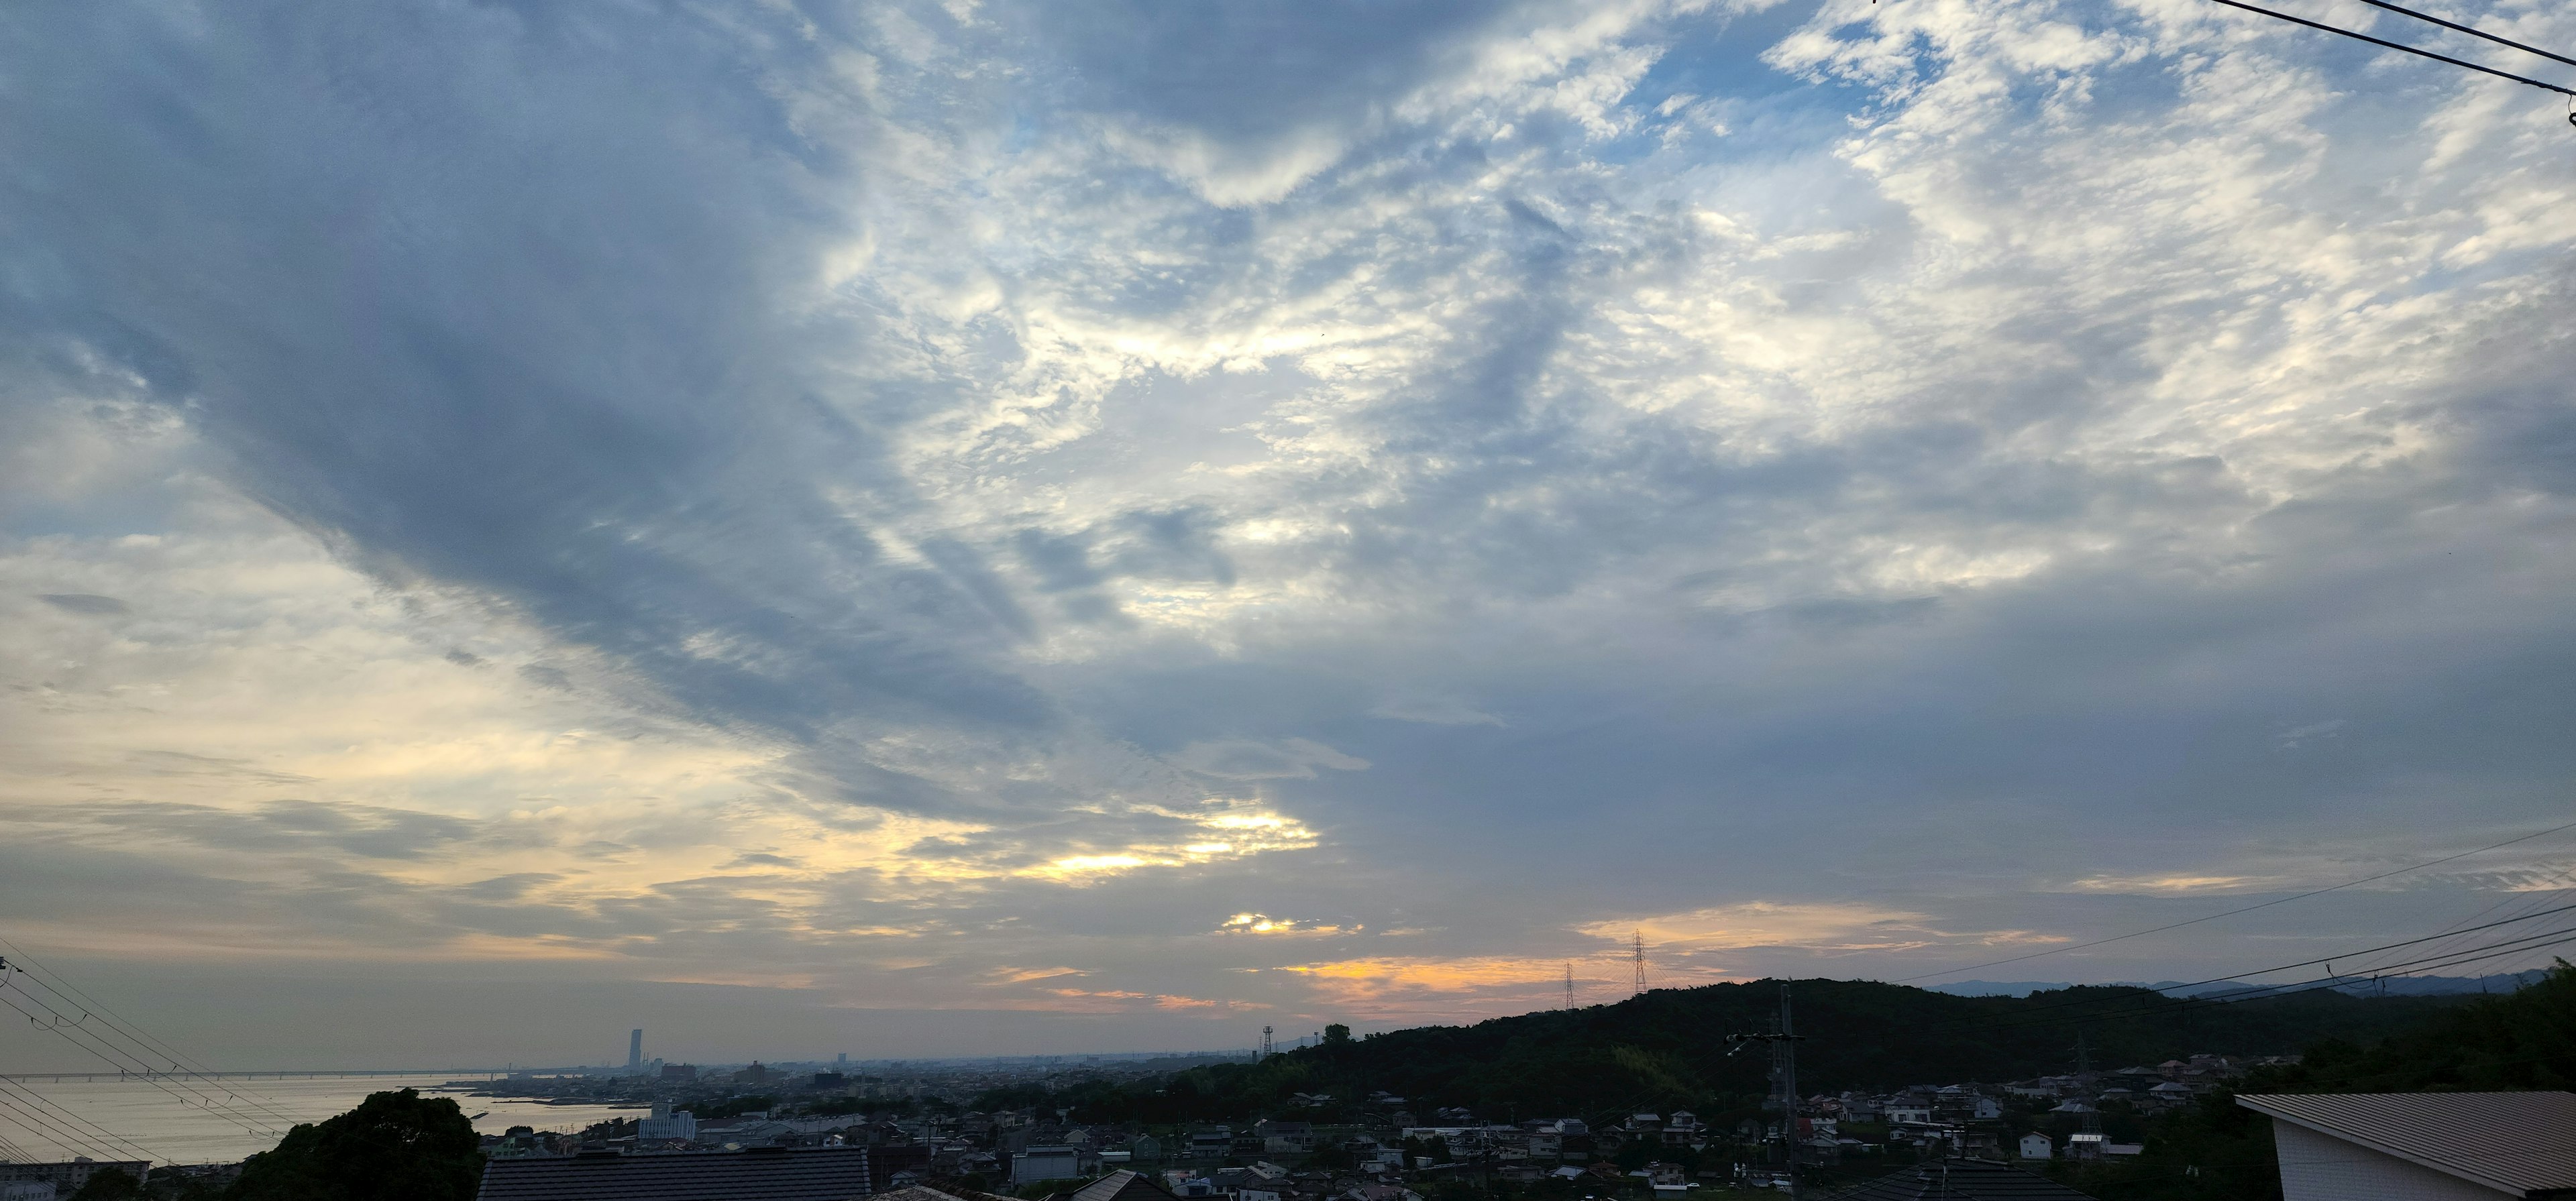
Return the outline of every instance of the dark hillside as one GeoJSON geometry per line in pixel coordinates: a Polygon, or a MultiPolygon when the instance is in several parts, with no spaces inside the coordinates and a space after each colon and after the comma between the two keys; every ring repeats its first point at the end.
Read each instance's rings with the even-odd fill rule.
{"type": "MultiPolygon", "coordinates": [[[[1180,1074],[1158,1089],[1085,1088],[1064,1099],[1096,1118],[1165,1121],[1226,1119],[1287,1112],[1291,1092],[1331,1093],[1343,1109],[1375,1089],[1403,1096],[1415,1112],[1462,1104],[1483,1115],[1600,1114],[1628,1107],[1697,1106],[1722,1113],[1764,1093],[1767,1058],[1756,1050],[1728,1059],[1726,1033],[1769,1031],[1780,993],[1779,981],[1654,991],[1618,1004],[1497,1019],[1465,1027],[1422,1027],[1291,1051],[1260,1065],[1220,1065],[1180,1074]]],[[[2322,991],[2231,1004],[2177,999],[2137,987],[2085,987],[2014,997],[1962,997],[1876,982],[1812,980],[1793,983],[1802,1093],[1881,1089],[1910,1084],[2006,1080],[2072,1070],[2078,1032],[2091,1044],[2094,1067],[2109,1069],[2196,1053],[2258,1055],[2294,1053],[2322,1039],[2371,1042],[2463,1004],[2455,997],[2364,998],[2322,991]]]]}

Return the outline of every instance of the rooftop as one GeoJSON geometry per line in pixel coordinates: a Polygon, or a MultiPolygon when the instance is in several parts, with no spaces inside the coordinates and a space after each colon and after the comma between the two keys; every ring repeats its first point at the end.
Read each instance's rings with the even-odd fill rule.
{"type": "Polygon", "coordinates": [[[2576,1092],[2487,1092],[2473,1093],[2307,1094],[2239,1095],[2237,1103],[2271,1117],[2496,1190],[2520,1196],[2576,1187],[2576,1092]]]}
{"type": "Polygon", "coordinates": [[[477,1201],[854,1201],[870,1193],[866,1152],[859,1148],[762,1148],[745,1151],[631,1155],[592,1153],[560,1158],[538,1157],[490,1160],[485,1167],[477,1201]]]}

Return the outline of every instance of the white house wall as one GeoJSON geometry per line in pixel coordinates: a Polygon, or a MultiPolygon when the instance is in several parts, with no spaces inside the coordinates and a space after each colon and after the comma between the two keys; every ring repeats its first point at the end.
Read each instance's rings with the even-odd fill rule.
{"type": "Polygon", "coordinates": [[[2274,1129],[2285,1201],[2495,1201],[2510,1195],[2276,1119],[2274,1129]]]}

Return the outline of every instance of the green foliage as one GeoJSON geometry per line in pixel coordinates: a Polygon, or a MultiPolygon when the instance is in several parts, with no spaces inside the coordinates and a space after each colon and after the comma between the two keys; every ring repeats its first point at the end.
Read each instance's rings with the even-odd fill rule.
{"type": "Polygon", "coordinates": [[[1327,1045],[1336,1045],[1350,1042],[1350,1029],[1346,1024],[1327,1024],[1323,1033],[1323,1042],[1327,1045]]]}
{"type": "Polygon", "coordinates": [[[67,1201],[140,1201],[147,1196],[143,1183],[122,1170],[110,1168],[93,1172],[83,1186],[70,1194],[67,1201]]]}
{"type": "MultiPolygon", "coordinates": [[[[2242,1093],[2295,1093],[2555,1090],[2576,1086],[2576,971],[2562,960],[2546,979],[2514,994],[2480,999],[2436,1013],[2417,1027],[2365,1045],[2349,1038],[2328,1038],[2313,1045],[2296,1067],[2262,1070],[2241,1083],[2242,1093]]],[[[2281,1195],[2270,1120],[2236,1104],[2233,1093],[2220,1093],[2149,1123],[2145,1152],[2135,1163],[2061,1164],[2052,1173],[2104,1201],[2269,1201],[2281,1195]]]]}
{"type": "Polygon", "coordinates": [[[414,1089],[371,1094],[357,1108],[317,1124],[297,1124],[273,1150],[251,1157],[227,1195],[228,1201],[469,1201],[476,1193],[482,1161],[478,1138],[454,1099],[424,1098],[414,1089]]]}
{"type": "Polygon", "coordinates": [[[764,1095],[746,1095],[729,1098],[714,1104],[701,1111],[695,1111],[695,1116],[702,1121],[733,1117],[752,1112],[772,1112],[778,1103],[776,1097],[764,1095]]]}
{"type": "Polygon", "coordinates": [[[988,1089],[978,1094],[970,1104],[971,1109],[987,1112],[1022,1109],[1045,1109],[1063,1106],[1045,1083],[1028,1083],[988,1089]]]}

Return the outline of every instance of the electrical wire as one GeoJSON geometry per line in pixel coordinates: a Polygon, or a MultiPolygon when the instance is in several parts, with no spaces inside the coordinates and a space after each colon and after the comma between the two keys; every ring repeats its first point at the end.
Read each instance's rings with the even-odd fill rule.
{"type": "MultiPolygon", "coordinates": [[[[119,1061],[113,1047],[101,1047],[102,1040],[90,1034],[80,1025],[50,1024],[4,996],[0,996],[0,1003],[25,1015],[39,1028],[56,1034],[116,1067],[121,1078],[137,1079],[178,1100],[232,1121],[249,1132],[275,1138],[281,1132],[265,1124],[261,1116],[242,1113],[199,1089],[174,1087],[168,1082],[171,1078],[145,1064],[139,1067],[119,1061]]],[[[52,1009],[45,1008],[46,1014],[59,1017],[52,1009]]]]}
{"type": "MultiPolygon", "coordinates": [[[[2576,887],[2562,885],[2554,888],[2534,888],[2519,894],[2510,894],[2455,922],[2443,931],[2447,935],[2466,933],[2472,923],[2500,911],[2512,914],[2528,913],[2555,900],[2568,896],[2576,887]]],[[[2542,881],[2553,883],[2567,881],[2576,876],[2576,864],[2541,877],[2542,881]]],[[[2371,970],[2379,965],[2366,961],[2355,970],[2371,970]]]]}
{"type": "MultiPolygon", "coordinates": [[[[191,1079],[184,1084],[185,1092],[170,1087],[165,1081],[188,1078],[189,1072],[165,1072],[131,1046],[120,1046],[112,1034],[123,1036],[127,1043],[143,1042],[107,1016],[85,1006],[70,1006],[82,1012],[77,1020],[28,990],[18,989],[14,992],[44,1011],[50,1022],[0,995],[0,1002],[27,1016],[36,1027],[60,1035],[125,1073],[139,1076],[162,1091],[233,1120],[256,1133],[274,1137],[279,1132],[261,1123],[284,1116],[271,1112],[243,1114],[227,1102],[239,1099],[233,1095],[219,1100],[213,1092],[197,1087],[191,1079]]],[[[17,967],[17,973],[52,991],[52,984],[17,967]]],[[[0,989],[5,989],[15,978],[0,978],[0,989]]]]}
{"type": "Polygon", "coordinates": [[[2567,65],[2576,66],[2576,58],[2571,58],[2531,46],[2481,30],[2391,3],[2387,0],[2361,0],[2376,7],[2450,29],[2567,65]]]}
{"type": "Polygon", "coordinates": [[[2567,824],[2531,833],[2455,854],[2351,880],[2331,886],[2187,920],[2092,941],[2047,949],[2013,957],[1899,978],[1887,982],[1901,984],[1962,972],[1979,970],[2112,943],[2234,916],[2314,897],[2420,870],[2576,828],[2576,821],[2567,824]]]}
{"type": "MultiPolygon", "coordinates": [[[[2004,1030],[2039,1025],[2097,1021],[2156,1013],[2179,1013],[2198,1005],[2236,1003],[2336,989],[2371,978],[2357,975],[2335,975],[2322,980],[2260,987],[2239,992],[2188,998],[2171,998],[2149,991],[2160,1000],[2127,1008],[2052,1016],[2010,1015],[1982,1021],[1967,1021],[1924,1027],[1928,1030],[1974,1028],[2004,1030]]],[[[2492,947],[2479,949],[2453,958],[2433,957],[2413,967],[2419,971],[2454,966],[2576,943],[2576,928],[2552,931],[2492,947]]],[[[2136,1000],[2141,996],[2133,993],[2112,1000],[2136,1000]]]]}
{"type": "Polygon", "coordinates": [[[39,1132],[49,1132],[48,1137],[62,1146],[77,1147],[119,1158],[134,1154],[146,1159],[160,1158],[141,1144],[116,1134],[27,1088],[15,1082],[0,1080],[0,1106],[6,1106],[39,1132]]]}
{"type": "Polygon", "coordinates": [[[2236,0],[2211,0],[2217,3],[2406,53],[2411,54],[2576,98],[2576,90],[2395,42],[2325,24],[2236,0]]]}
{"type": "MultiPolygon", "coordinates": [[[[2481,930],[2492,929],[2576,910],[2576,903],[2488,923],[2335,955],[2232,974],[2227,976],[2172,986],[2176,988],[2194,988],[2206,985],[2236,982],[2247,976],[2254,976],[2312,966],[2329,965],[2335,960],[2355,958],[2481,930]]],[[[2036,1008],[2046,1010],[2101,1003],[2097,998],[2077,998],[2036,1008]]],[[[2148,990],[2162,996],[2162,990],[2148,990]]]]}
{"type": "Polygon", "coordinates": [[[60,1151],[77,1156],[102,1155],[110,1159],[123,1159],[128,1152],[104,1144],[75,1129],[68,1129],[47,1118],[41,1111],[31,1112],[21,1109],[9,1099],[0,1099],[0,1110],[12,1115],[18,1124],[28,1132],[54,1144],[60,1151]]]}
{"type": "MultiPolygon", "coordinates": [[[[226,1100],[244,1105],[265,1118],[291,1127],[298,1118],[277,1102],[253,1090],[224,1087],[219,1073],[123,1018],[58,973],[35,961],[14,943],[0,937],[0,948],[5,948],[15,957],[9,962],[25,976],[56,995],[77,1003],[86,1014],[95,1014],[109,1029],[122,1035],[135,1046],[171,1063],[174,1072],[196,1078],[212,1078],[214,1088],[224,1092],[226,1100]]],[[[148,1057],[138,1054],[136,1058],[149,1062],[148,1057]]]]}
{"type": "MultiPolygon", "coordinates": [[[[2227,1004],[2336,989],[2373,978],[2357,974],[2328,976],[2324,980],[2295,982],[2185,998],[2163,998],[2161,1003],[2141,1004],[2131,1008],[2037,1018],[2027,1021],[2002,1021],[1988,1024],[1988,1028],[1999,1029],[2028,1025],[2105,1019],[2161,1012],[2178,1012],[2197,1005],[2227,1004]]],[[[2450,952],[2408,965],[2417,971],[2454,966],[2576,942],[2576,929],[2553,931],[2451,957],[2450,952]]]]}
{"type": "Polygon", "coordinates": [[[116,1050],[100,1045],[106,1041],[93,1035],[87,1042],[81,1036],[84,1031],[79,1023],[64,1025],[59,1023],[69,1018],[36,1001],[37,1006],[57,1021],[50,1024],[5,995],[0,995],[0,1003],[28,1017],[37,1027],[59,1035],[111,1064],[124,1076],[138,1079],[186,1104],[193,1101],[197,1107],[227,1119],[251,1133],[273,1138],[283,1133],[256,1116],[243,1114],[197,1090],[184,1092],[166,1083],[167,1078],[146,1063],[138,1066],[120,1061],[116,1050]]]}

